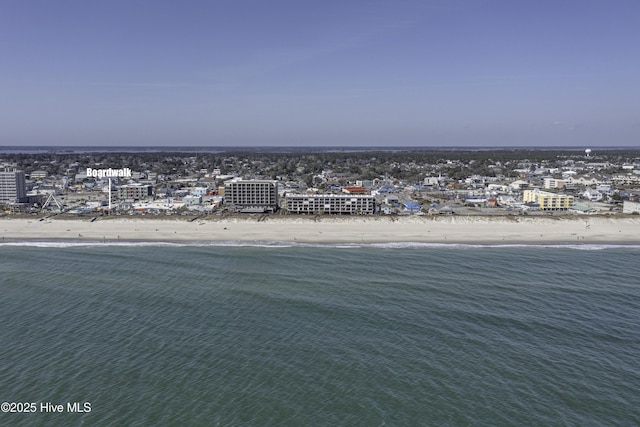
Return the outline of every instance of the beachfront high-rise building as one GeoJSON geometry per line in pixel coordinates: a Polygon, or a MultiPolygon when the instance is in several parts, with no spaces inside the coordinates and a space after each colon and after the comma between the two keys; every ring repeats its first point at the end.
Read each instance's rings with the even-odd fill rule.
{"type": "Polygon", "coordinates": [[[22,171],[13,170],[13,171],[5,170],[0,172],[0,204],[7,204],[19,202],[22,199],[26,198],[26,184],[25,173],[22,171]]]}
{"type": "Polygon", "coordinates": [[[278,202],[277,181],[265,180],[243,180],[238,178],[225,182],[225,191],[224,189],[225,204],[235,211],[244,212],[275,212],[278,208],[278,202]]]}

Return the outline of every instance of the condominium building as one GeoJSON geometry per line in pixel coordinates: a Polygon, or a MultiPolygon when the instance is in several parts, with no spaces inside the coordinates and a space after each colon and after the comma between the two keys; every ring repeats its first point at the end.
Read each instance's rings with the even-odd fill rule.
{"type": "Polygon", "coordinates": [[[301,214],[329,214],[372,215],[375,211],[375,203],[374,196],[366,195],[345,195],[325,194],[307,195],[289,194],[285,196],[287,212],[301,214]]]}
{"type": "Polygon", "coordinates": [[[14,171],[5,170],[0,172],[0,204],[6,204],[19,202],[26,197],[26,184],[25,173],[22,171],[13,170],[14,171]]]}
{"type": "Polygon", "coordinates": [[[574,203],[574,198],[573,196],[558,194],[536,190],[525,190],[523,193],[523,203],[537,203],[541,210],[549,211],[566,210],[570,208],[574,203]]]}
{"type": "Polygon", "coordinates": [[[547,189],[555,189],[564,188],[566,185],[565,181],[561,179],[549,178],[544,178],[544,188],[547,189]]]}
{"type": "Polygon", "coordinates": [[[233,179],[225,183],[224,196],[225,194],[225,204],[234,210],[241,212],[275,212],[278,208],[278,202],[277,181],[265,180],[251,180],[233,179]]]}
{"type": "Polygon", "coordinates": [[[42,180],[47,178],[48,174],[48,172],[40,170],[36,171],[32,171],[30,174],[30,179],[33,180],[42,180]]]}
{"type": "Polygon", "coordinates": [[[117,187],[119,199],[124,200],[128,199],[133,200],[139,200],[147,198],[153,194],[151,185],[135,184],[128,184],[117,187]]]}

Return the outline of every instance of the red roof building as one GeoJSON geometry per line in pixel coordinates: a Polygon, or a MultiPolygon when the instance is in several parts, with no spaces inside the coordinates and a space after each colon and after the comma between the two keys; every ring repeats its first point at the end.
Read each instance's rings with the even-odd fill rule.
{"type": "Polygon", "coordinates": [[[342,190],[344,193],[351,194],[353,194],[366,195],[370,193],[363,187],[359,186],[354,186],[350,187],[343,187],[342,190]]]}

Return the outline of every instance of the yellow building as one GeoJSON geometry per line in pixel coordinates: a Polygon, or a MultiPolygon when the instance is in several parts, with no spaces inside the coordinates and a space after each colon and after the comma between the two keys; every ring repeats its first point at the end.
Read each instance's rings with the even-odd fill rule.
{"type": "Polygon", "coordinates": [[[525,190],[523,193],[523,203],[537,203],[541,210],[551,211],[556,210],[567,210],[574,204],[574,197],[566,195],[545,192],[537,190],[525,190]]]}

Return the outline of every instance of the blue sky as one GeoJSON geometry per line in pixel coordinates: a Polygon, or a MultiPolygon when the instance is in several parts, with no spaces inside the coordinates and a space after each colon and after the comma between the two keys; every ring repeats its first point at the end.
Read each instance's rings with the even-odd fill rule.
{"type": "Polygon", "coordinates": [[[640,140],[640,3],[636,0],[485,0],[369,0],[365,1],[245,0],[107,0],[0,0],[0,145],[254,145],[515,146],[530,145],[567,146],[637,146],[640,140]]]}

